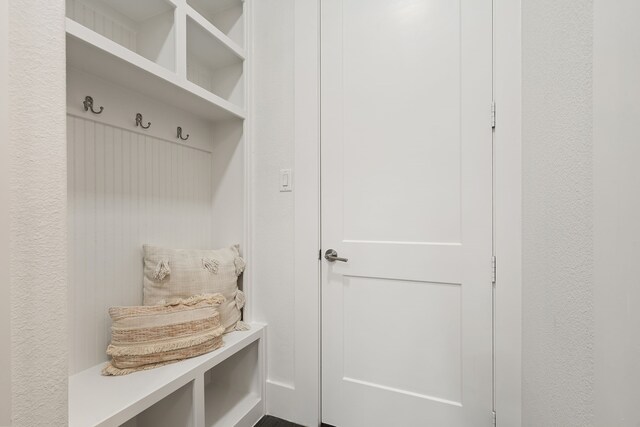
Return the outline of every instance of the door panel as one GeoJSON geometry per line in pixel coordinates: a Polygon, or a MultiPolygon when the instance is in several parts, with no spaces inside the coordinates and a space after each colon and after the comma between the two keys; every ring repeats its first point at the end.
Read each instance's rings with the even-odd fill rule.
{"type": "Polygon", "coordinates": [[[334,249],[349,262],[323,262],[323,422],[341,427],[378,426],[482,426],[491,424],[492,396],[492,292],[491,275],[492,235],[492,133],[490,125],[492,46],[492,0],[322,0],[322,249],[334,249]]]}
{"type": "MultiPolygon", "coordinates": [[[[343,147],[345,159],[363,159],[351,162],[344,172],[344,236],[348,239],[361,240],[458,242],[460,234],[459,166],[460,150],[460,114],[459,3],[450,0],[430,1],[347,0],[342,2],[342,70],[341,74],[343,118],[342,139],[350,142],[343,147]]],[[[326,11],[333,6],[322,4],[326,11]]]]}
{"type": "Polygon", "coordinates": [[[387,387],[428,399],[438,398],[459,403],[461,399],[460,344],[460,323],[461,289],[459,285],[452,285],[406,281],[395,281],[391,283],[386,279],[355,277],[345,277],[343,284],[344,380],[365,382],[381,388],[387,387]],[[429,337],[428,345],[416,346],[418,324],[421,336],[429,337]],[[432,351],[431,347],[448,349],[448,353],[432,351]]]}

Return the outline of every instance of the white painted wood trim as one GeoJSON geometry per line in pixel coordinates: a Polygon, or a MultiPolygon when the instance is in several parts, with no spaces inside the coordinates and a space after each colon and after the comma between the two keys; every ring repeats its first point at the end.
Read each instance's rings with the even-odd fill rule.
{"type": "Polygon", "coordinates": [[[205,426],[205,393],[204,372],[196,374],[193,381],[192,394],[192,399],[193,423],[195,427],[205,426]]]}
{"type": "Polygon", "coordinates": [[[253,256],[252,243],[254,239],[253,231],[254,227],[253,222],[254,215],[253,208],[253,147],[255,143],[253,118],[254,114],[253,81],[253,57],[254,47],[252,35],[253,27],[252,0],[244,0],[243,5],[243,14],[247,56],[243,64],[244,86],[244,104],[246,108],[246,115],[243,126],[244,132],[244,193],[244,231],[243,254],[248,261],[247,266],[243,274],[243,291],[245,292],[247,301],[243,310],[244,321],[253,322],[253,297],[252,292],[253,282],[253,256]]]}
{"type": "MultiPolygon", "coordinates": [[[[97,365],[70,377],[69,382],[69,423],[70,427],[101,426],[116,426],[122,424],[190,382],[194,380],[194,387],[200,386],[204,387],[203,375],[207,371],[221,363],[256,341],[265,339],[266,325],[254,323],[251,330],[244,332],[234,332],[225,336],[225,347],[207,354],[151,370],[120,377],[105,377],[100,374],[103,364],[97,365]]],[[[204,413],[199,391],[194,390],[194,395],[198,396],[193,403],[197,419],[203,419],[204,413]]],[[[259,344],[258,368],[262,371],[264,354],[264,341],[259,344]]],[[[252,414],[256,411],[255,407],[262,405],[256,404],[247,412],[252,414]]],[[[246,414],[242,419],[247,419],[246,414]]]]}
{"type": "Polygon", "coordinates": [[[175,55],[175,65],[176,73],[180,79],[187,79],[187,21],[185,7],[176,7],[174,12],[175,42],[176,46],[175,55]]]}
{"type": "Polygon", "coordinates": [[[258,376],[260,395],[262,397],[260,405],[260,418],[266,414],[267,414],[267,393],[266,389],[267,369],[267,351],[268,331],[268,327],[263,327],[263,336],[258,345],[259,357],[258,364],[259,362],[259,368],[258,376]]]}
{"type": "Polygon", "coordinates": [[[494,170],[495,178],[494,201],[495,228],[494,248],[497,259],[497,279],[495,291],[495,404],[498,427],[517,427],[521,425],[521,397],[522,381],[521,372],[522,350],[522,277],[521,272],[522,218],[521,101],[521,6],[520,1],[494,0],[494,97],[497,109],[497,124],[494,136],[494,170]]]}
{"type": "MultiPolygon", "coordinates": [[[[282,383],[265,378],[266,398],[266,412],[306,426],[318,426],[320,422],[320,274],[317,254],[320,247],[320,177],[319,173],[320,149],[320,46],[320,0],[297,0],[294,5],[295,75],[294,167],[295,190],[294,195],[294,248],[295,320],[293,324],[295,364],[294,384],[282,383]]],[[[247,37],[248,57],[252,57],[252,37],[247,37]]],[[[250,116],[253,108],[249,108],[250,116]]]]}
{"type": "MultiPolygon", "coordinates": [[[[267,412],[305,426],[317,426],[320,422],[320,274],[317,254],[320,247],[320,180],[319,170],[320,152],[320,46],[320,0],[297,0],[294,5],[295,75],[294,167],[295,190],[294,195],[294,282],[295,286],[294,329],[294,384],[286,384],[265,379],[267,412]]],[[[247,43],[253,42],[249,36],[247,43]]],[[[250,58],[252,46],[248,50],[250,58]]]]}
{"type": "MultiPolygon", "coordinates": [[[[294,282],[295,286],[294,329],[294,380],[292,384],[277,382],[265,378],[266,396],[266,412],[306,426],[317,426],[320,422],[320,278],[318,258],[320,239],[320,177],[319,173],[320,149],[320,52],[319,48],[320,38],[320,0],[299,0],[295,2],[294,18],[295,26],[294,34],[295,104],[294,139],[295,143],[294,164],[295,189],[294,194],[294,282]]],[[[249,57],[252,57],[251,37],[247,38],[249,57]]]]}
{"type": "Polygon", "coordinates": [[[295,298],[295,405],[295,412],[291,419],[303,425],[316,426],[321,422],[320,340],[321,292],[320,269],[317,254],[320,247],[320,10],[321,4],[320,0],[295,1],[294,21],[295,25],[295,126],[294,136],[295,144],[294,164],[295,170],[294,232],[295,298]]]}
{"type": "MultiPolygon", "coordinates": [[[[102,52],[108,56],[110,66],[115,66],[122,62],[132,65],[136,69],[147,73],[165,84],[164,89],[170,93],[179,94],[175,91],[176,87],[195,96],[191,98],[207,101],[210,109],[221,110],[227,113],[227,118],[235,117],[244,118],[245,114],[244,109],[214,94],[187,80],[185,76],[181,76],[135,53],[113,41],[66,17],[66,30],[68,35],[91,46],[97,52],[102,52]]],[[[92,64],[74,64],[81,68],[92,64]]],[[[86,61],[96,60],[96,55],[86,61]]],[[[67,43],[68,49],[74,46],[67,43]]],[[[103,60],[101,66],[106,66],[103,60]]]]}

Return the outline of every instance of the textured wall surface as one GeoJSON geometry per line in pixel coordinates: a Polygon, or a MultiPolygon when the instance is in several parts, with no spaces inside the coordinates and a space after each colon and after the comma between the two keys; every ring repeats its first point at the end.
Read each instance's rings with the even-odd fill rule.
{"type": "Polygon", "coordinates": [[[640,38],[640,3],[636,0],[594,0],[594,168],[595,190],[595,303],[596,337],[595,344],[596,366],[596,426],[640,426],[639,390],[640,384],[640,232],[640,170],[638,163],[640,156],[640,130],[638,126],[640,90],[640,49],[638,45],[640,38]]]}
{"type": "MultiPolygon", "coordinates": [[[[9,292],[10,288],[9,275],[9,259],[8,234],[9,209],[8,200],[9,196],[8,175],[8,144],[0,142],[0,291],[5,297],[0,299],[0,342],[5,343],[10,342],[10,303],[9,292]]],[[[0,6],[0,129],[6,129],[8,124],[7,116],[8,110],[7,94],[8,88],[8,69],[7,65],[8,43],[8,5],[5,1],[0,6]]],[[[8,426],[11,422],[11,366],[10,362],[11,354],[11,345],[0,345],[0,426],[8,426]]]]}
{"type": "Polygon", "coordinates": [[[67,426],[67,335],[66,190],[65,59],[64,0],[56,0],[44,2],[9,0],[10,86],[9,90],[10,116],[9,135],[10,181],[11,191],[10,246],[12,381],[12,413],[14,426],[67,426]]]}
{"type": "Polygon", "coordinates": [[[593,32],[593,0],[562,2],[553,0],[522,0],[523,56],[523,292],[522,296],[523,322],[523,426],[594,426],[594,409],[593,234],[592,42],[593,32]]]}
{"type": "Polygon", "coordinates": [[[294,215],[295,171],[294,176],[294,192],[279,192],[279,169],[294,168],[294,120],[295,116],[294,85],[294,0],[262,0],[253,2],[254,31],[254,139],[253,201],[255,215],[253,249],[255,256],[252,274],[254,278],[254,316],[256,320],[269,322],[269,334],[267,354],[269,380],[291,386],[294,382],[294,311],[295,297],[294,274],[294,215]]]}

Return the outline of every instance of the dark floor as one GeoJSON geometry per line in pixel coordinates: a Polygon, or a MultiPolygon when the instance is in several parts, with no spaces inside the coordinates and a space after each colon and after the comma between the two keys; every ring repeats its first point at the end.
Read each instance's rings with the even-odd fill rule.
{"type": "Polygon", "coordinates": [[[262,418],[254,427],[302,427],[302,426],[271,416],[267,415],[262,418]]]}
{"type": "MultiPolygon", "coordinates": [[[[299,425],[294,423],[293,423],[271,416],[267,415],[260,420],[254,427],[303,427],[299,425]]],[[[327,427],[333,427],[326,424],[322,424],[322,426],[327,427]]]]}

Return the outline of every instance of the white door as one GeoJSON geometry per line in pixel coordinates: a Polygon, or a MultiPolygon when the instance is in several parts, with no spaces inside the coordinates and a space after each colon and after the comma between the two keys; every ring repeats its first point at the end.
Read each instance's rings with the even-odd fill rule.
{"type": "Polygon", "coordinates": [[[490,426],[492,418],[492,141],[491,117],[492,87],[492,0],[322,0],[321,28],[322,232],[322,253],[332,248],[348,262],[323,260],[322,323],[322,422],[341,427],[490,426]]]}

